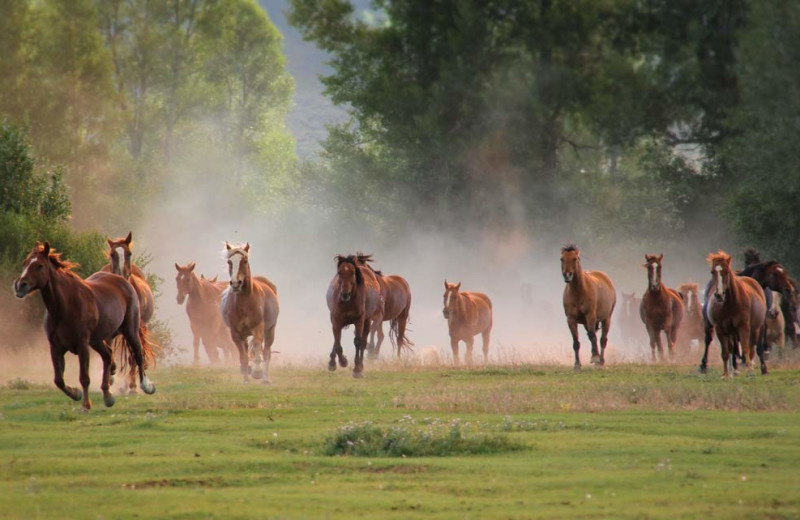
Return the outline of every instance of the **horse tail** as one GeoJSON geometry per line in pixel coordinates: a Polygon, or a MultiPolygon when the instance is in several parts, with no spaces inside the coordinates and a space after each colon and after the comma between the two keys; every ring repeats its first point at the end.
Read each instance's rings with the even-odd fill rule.
{"type": "MultiPolygon", "coordinates": [[[[143,366],[146,368],[153,368],[156,366],[157,354],[163,350],[161,346],[153,339],[148,330],[146,325],[142,323],[139,328],[139,337],[142,348],[143,366]]],[[[129,351],[129,358],[132,359],[132,352],[129,351]]]]}
{"type": "Polygon", "coordinates": [[[413,351],[414,344],[406,335],[409,329],[405,327],[401,336],[399,329],[400,316],[405,316],[406,324],[410,323],[409,305],[401,314],[401,315],[391,320],[390,324],[389,335],[391,341],[394,348],[398,349],[398,354],[403,348],[413,351]]]}

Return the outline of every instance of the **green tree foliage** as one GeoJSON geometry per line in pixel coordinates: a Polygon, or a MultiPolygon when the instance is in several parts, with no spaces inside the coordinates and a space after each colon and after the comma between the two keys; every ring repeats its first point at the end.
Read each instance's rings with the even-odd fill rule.
{"type": "Polygon", "coordinates": [[[797,159],[800,104],[800,5],[792,2],[771,2],[754,3],[752,20],[738,49],[741,102],[727,122],[735,136],[723,145],[721,153],[730,171],[731,189],[727,209],[741,243],[763,248],[762,259],[774,258],[786,263],[796,274],[800,268],[800,221],[796,216],[800,195],[800,163],[797,159]]]}

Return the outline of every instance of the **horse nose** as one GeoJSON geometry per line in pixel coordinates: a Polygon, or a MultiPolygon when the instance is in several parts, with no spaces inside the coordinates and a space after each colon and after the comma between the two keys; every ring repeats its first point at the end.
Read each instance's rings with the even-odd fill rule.
{"type": "Polygon", "coordinates": [[[351,296],[351,294],[349,293],[344,293],[344,291],[341,295],[341,297],[342,301],[347,302],[350,300],[351,296]]]}
{"type": "Polygon", "coordinates": [[[723,296],[720,294],[715,294],[714,296],[716,301],[719,303],[721,303],[723,300],[723,296]]]}

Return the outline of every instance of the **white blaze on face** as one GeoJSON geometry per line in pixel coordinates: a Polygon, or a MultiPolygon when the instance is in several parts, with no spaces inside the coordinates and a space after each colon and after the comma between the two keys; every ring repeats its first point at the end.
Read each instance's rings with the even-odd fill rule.
{"type": "Polygon", "coordinates": [[[119,246],[115,248],[117,257],[117,261],[116,266],[112,265],[113,272],[121,276],[123,275],[123,270],[125,259],[125,251],[123,247],[119,246]]]}
{"type": "Polygon", "coordinates": [[[721,296],[724,292],[723,282],[722,275],[722,266],[715,266],[716,288],[716,293],[721,296]]]}
{"type": "Polygon", "coordinates": [[[34,263],[38,261],[38,258],[32,258],[31,261],[26,264],[24,268],[20,277],[20,278],[24,278],[26,276],[29,269],[34,263]]]}
{"type": "Polygon", "coordinates": [[[239,273],[240,265],[242,258],[241,254],[235,253],[230,257],[231,265],[231,281],[239,281],[239,273]]]}

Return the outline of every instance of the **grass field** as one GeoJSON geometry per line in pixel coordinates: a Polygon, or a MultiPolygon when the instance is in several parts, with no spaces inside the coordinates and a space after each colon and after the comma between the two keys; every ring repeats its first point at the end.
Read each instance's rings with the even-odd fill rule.
{"type": "Polygon", "coordinates": [[[740,376],[723,383],[719,369],[704,377],[688,366],[619,365],[576,372],[560,366],[491,367],[477,371],[389,365],[368,366],[364,380],[353,380],[348,371],[276,366],[270,386],[240,384],[235,369],[171,368],[151,372],[159,391],[153,396],[118,397],[115,407],[104,409],[99,391],[93,392],[94,409],[86,415],[51,384],[35,384],[22,380],[5,381],[0,393],[0,517],[7,518],[549,518],[604,516],[618,518],[800,518],[800,369],[775,367],[769,376],[740,376]],[[351,455],[330,455],[342,448],[351,455]]]}

